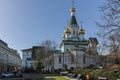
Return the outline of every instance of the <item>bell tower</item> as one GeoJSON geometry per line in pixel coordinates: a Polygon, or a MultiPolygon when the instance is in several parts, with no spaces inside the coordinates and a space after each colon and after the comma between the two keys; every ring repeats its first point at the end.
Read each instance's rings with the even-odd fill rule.
{"type": "Polygon", "coordinates": [[[72,8],[70,9],[71,15],[70,21],[68,27],[70,28],[71,32],[71,38],[76,39],[78,38],[78,33],[79,27],[77,23],[77,21],[75,15],[76,9],[74,7],[74,1],[72,1],[72,8]]]}
{"type": "Polygon", "coordinates": [[[76,19],[75,14],[76,10],[74,6],[74,1],[72,1],[72,6],[70,10],[70,14],[71,13],[69,22],[66,28],[62,37],[62,44],[61,42],[60,47],[62,52],[65,52],[72,47],[77,47],[75,46],[79,47],[83,46],[87,46],[88,44],[87,40],[85,40],[84,36],[85,32],[83,28],[82,29],[82,24],[81,22],[81,26],[79,30],[79,26],[76,19]]]}

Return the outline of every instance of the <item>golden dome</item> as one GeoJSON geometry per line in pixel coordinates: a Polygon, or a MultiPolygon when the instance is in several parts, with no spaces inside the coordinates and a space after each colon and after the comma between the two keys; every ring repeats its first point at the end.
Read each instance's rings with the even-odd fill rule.
{"type": "Polygon", "coordinates": [[[73,6],[70,10],[71,12],[75,12],[76,11],[74,7],[73,6]]]}
{"type": "Polygon", "coordinates": [[[63,38],[65,38],[65,34],[64,33],[63,38]]]}
{"type": "Polygon", "coordinates": [[[79,34],[85,34],[85,31],[82,29],[81,28],[79,34]]]}
{"type": "Polygon", "coordinates": [[[68,27],[66,30],[66,33],[71,33],[71,31],[68,27]]]}

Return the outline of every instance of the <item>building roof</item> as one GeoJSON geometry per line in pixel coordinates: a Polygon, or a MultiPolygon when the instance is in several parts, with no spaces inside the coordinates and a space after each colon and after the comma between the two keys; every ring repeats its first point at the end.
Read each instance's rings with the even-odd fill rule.
{"type": "Polygon", "coordinates": [[[81,28],[79,32],[79,34],[85,34],[85,33],[84,29],[81,28]]]}
{"type": "Polygon", "coordinates": [[[62,45],[82,45],[87,46],[88,44],[88,40],[82,40],[78,41],[74,40],[62,40],[62,43],[60,45],[60,49],[62,45]]]}
{"type": "Polygon", "coordinates": [[[9,46],[8,45],[7,43],[0,39],[0,44],[5,46],[9,46]]]}
{"type": "Polygon", "coordinates": [[[70,25],[78,25],[76,19],[75,14],[74,14],[76,10],[75,9],[73,6],[70,10],[71,14],[71,16],[69,24],[70,27],[74,27],[72,26],[70,25]]]}
{"type": "Polygon", "coordinates": [[[33,46],[33,48],[43,48],[45,47],[39,46],[33,46]]]}
{"type": "Polygon", "coordinates": [[[94,38],[90,37],[88,41],[93,41],[97,43],[98,45],[98,41],[97,38],[94,38]]]}
{"type": "Polygon", "coordinates": [[[33,49],[44,48],[41,46],[34,46],[31,48],[20,50],[23,51],[31,51],[33,49]]]}
{"type": "Polygon", "coordinates": [[[55,50],[52,52],[63,52],[60,50],[55,50]]]}
{"type": "Polygon", "coordinates": [[[66,33],[71,33],[71,32],[70,28],[67,28],[65,32],[66,33]]]}
{"type": "Polygon", "coordinates": [[[72,15],[70,20],[69,25],[77,25],[77,23],[75,15],[72,15]]]}
{"type": "Polygon", "coordinates": [[[21,50],[22,51],[31,51],[32,49],[33,48],[30,48],[21,50]]]}

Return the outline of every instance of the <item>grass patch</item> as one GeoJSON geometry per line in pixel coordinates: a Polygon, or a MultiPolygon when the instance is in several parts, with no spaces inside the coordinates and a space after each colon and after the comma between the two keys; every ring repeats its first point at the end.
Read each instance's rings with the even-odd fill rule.
{"type": "Polygon", "coordinates": [[[56,76],[55,76],[51,76],[49,77],[45,77],[45,80],[70,80],[65,78],[64,77],[56,76]]]}
{"type": "Polygon", "coordinates": [[[48,77],[42,78],[30,79],[23,79],[26,80],[70,80],[63,77],[57,76],[50,76],[48,77]]]}
{"type": "Polygon", "coordinates": [[[43,78],[39,78],[27,79],[23,79],[26,80],[70,80],[68,79],[63,77],[57,76],[48,76],[43,78]]]}

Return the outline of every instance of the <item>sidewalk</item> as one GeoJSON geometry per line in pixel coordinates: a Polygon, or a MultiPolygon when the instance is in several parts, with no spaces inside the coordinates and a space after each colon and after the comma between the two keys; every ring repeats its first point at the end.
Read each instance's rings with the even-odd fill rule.
{"type": "Polygon", "coordinates": [[[70,80],[79,80],[77,79],[71,78],[70,80]]]}
{"type": "Polygon", "coordinates": [[[78,79],[66,77],[64,77],[70,80],[78,80],[78,79]]]}

